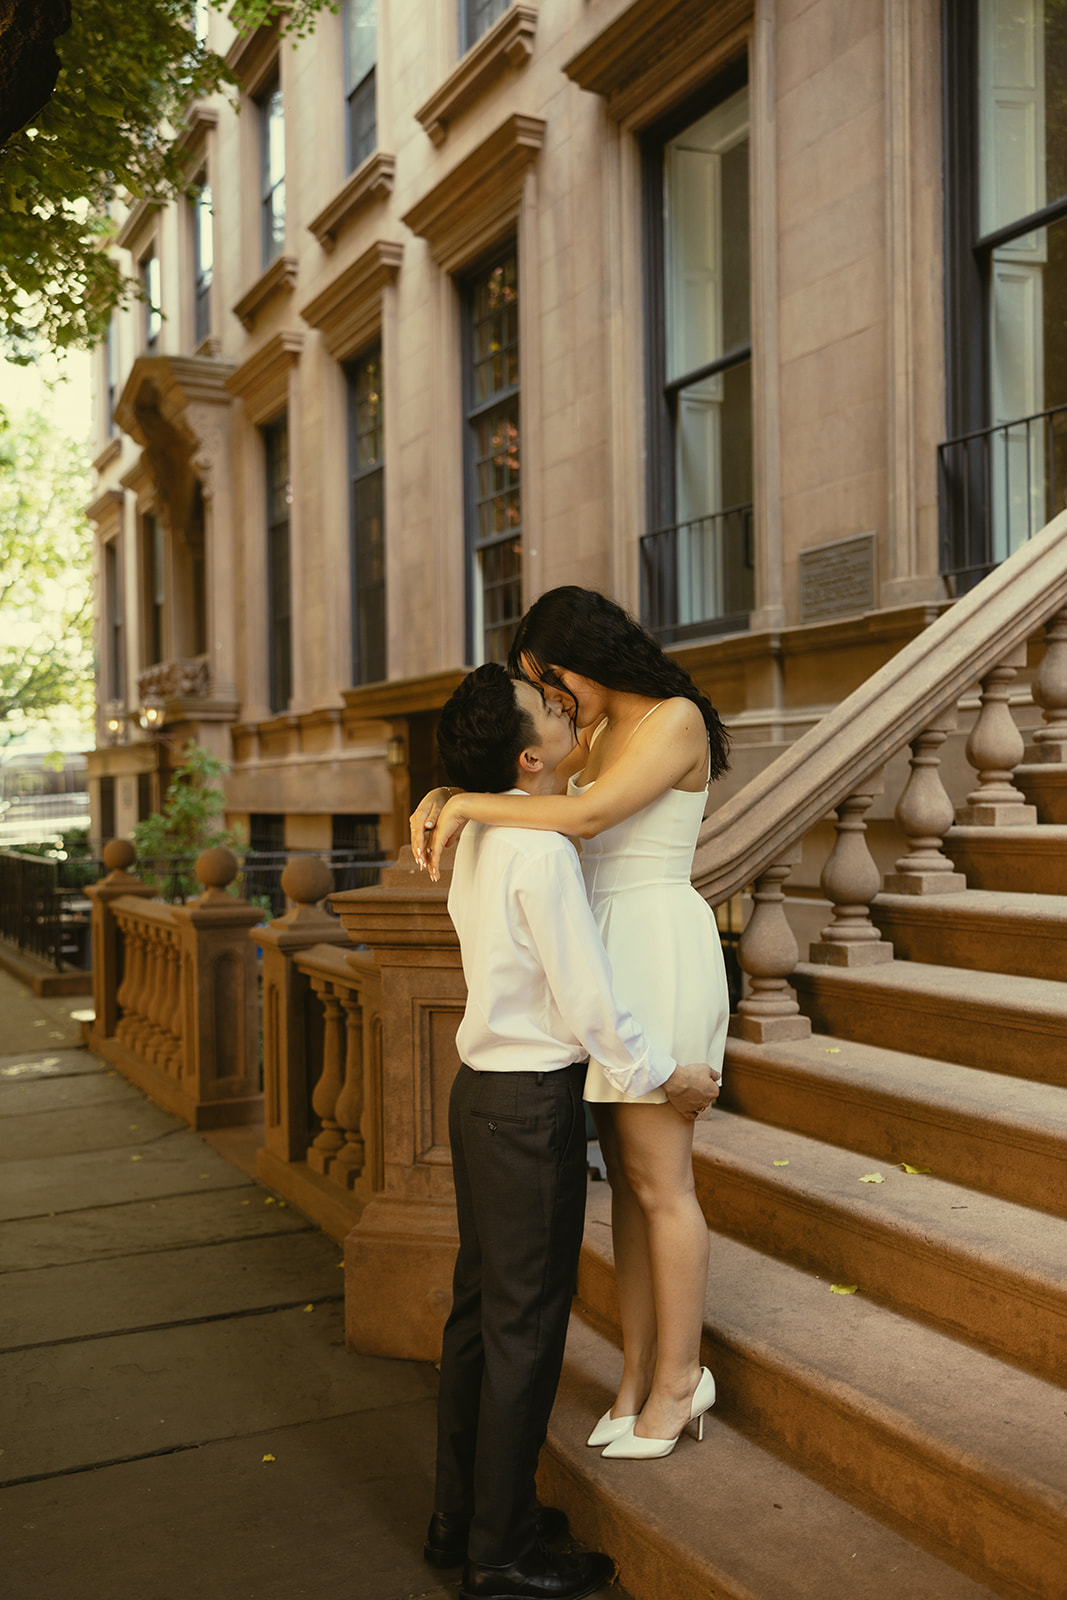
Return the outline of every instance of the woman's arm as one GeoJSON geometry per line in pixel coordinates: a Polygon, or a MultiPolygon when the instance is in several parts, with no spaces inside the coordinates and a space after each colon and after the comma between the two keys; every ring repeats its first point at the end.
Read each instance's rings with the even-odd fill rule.
{"type": "Polygon", "coordinates": [[[593,786],[579,795],[529,796],[460,793],[447,801],[437,820],[429,862],[431,877],[437,880],[441,855],[467,819],[495,825],[521,826],[589,839],[636,813],[675,785],[693,769],[697,749],[706,749],[706,729],[699,710],[690,701],[678,699],[665,703],[659,711],[640,726],[625,749],[625,755],[600,775],[593,786]]]}
{"type": "Polygon", "coordinates": [[[441,786],[427,793],[409,819],[410,839],[412,852],[420,868],[426,865],[424,853],[427,833],[435,827],[442,809],[449,798],[463,791],[455,787],[441,786]]]}

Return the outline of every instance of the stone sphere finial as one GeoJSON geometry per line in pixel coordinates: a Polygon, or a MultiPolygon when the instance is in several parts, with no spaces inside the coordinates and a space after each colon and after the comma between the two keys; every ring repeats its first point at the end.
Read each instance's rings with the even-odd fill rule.
{"type": "Polygon", "coordinates": [[[333,888],[333,874],[331,869],[318,858],[312,855],[294,857],[286,866],[281,875],[281,887],[288,898],[300,905],[313,905],[322,900],[333,888]]]}
{"type": "Polygon", "coordinates": [[[215,846],[207,849],[198,856],[195,865],[196,877],[206,890],[213,889],[225,889],[236,877],[238,870],[238,863],[234,855],[223,846],[215,846]]]}
{"type": "Polygon", "coordinates": [[[105,845],[102,852],[102,861],[109,871],[126,871],[136,859],[136,851],[133,845],[128,839],[116,838],[105,845]]]}

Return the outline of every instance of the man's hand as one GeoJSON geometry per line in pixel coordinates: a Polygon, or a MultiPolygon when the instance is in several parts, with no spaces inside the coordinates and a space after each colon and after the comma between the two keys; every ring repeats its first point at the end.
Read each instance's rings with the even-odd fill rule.
{"type": "Polygon", "coordinates": [[[717,1099],[720,1087],[719,1079],[706,1062],[678,1066],[663,1087],[670,1103],[683,1117],[695,1121],[697,1116],[717,1099]]]}
{"type": "Polygon", "coordinates": [[[427,866],[428,844],[433,842],[426,837],[433,830],[442,809],[449,798],[456,791],[447,787],[439,787],[426,795],[409,819],[411,850],[420,869],[427,866]]]}

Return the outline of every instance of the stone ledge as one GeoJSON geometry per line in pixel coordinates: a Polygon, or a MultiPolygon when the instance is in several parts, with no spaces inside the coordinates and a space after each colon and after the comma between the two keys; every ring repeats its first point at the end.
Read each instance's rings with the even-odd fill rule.
{"type": "Polygon", "coordinates": [[[258,314],[275,296],[292,291],[297,281],[298,261],[295,256],[283,254],[274,261],[244,295],[233,305],[232,310],[248,331],[252,331],[258,314]]]}
{"type": "Polygon", "coordinates": [[[378,150],[364,161],[334,198],[313,218],[307,227],[327,253],[333,250],[340,235],[360,213],[375,203],[387,199],[394,187],[396,164],[396,156],[378,150]]]}
{"type": "Polygon", "coordinates": [[[336,360],[345,360],[371,340],[380,328],[383,290],[397,279],[403,255],[403,243],[379,239],[352,264],[337,276],[325,290],[301,308],[300,315],[308,323],[322,332],[329,353],[336,360]]]}
{"type": "Polygon", "coordinates": [[[464,56],[446,80],[414,114],[436,147],[446,140],[450,124],[462,110],[472,103],[494,82],[510,69],[521,69],[531,58],[538,14],[535,5],[513,4],[499,20],[464,56]]]}
{"type": "Polygon", "coordinates": [[[435,260],[446,271],[453,271],[491,244],[519,214],[524,176],[542,149],[546,125],[544,120],[515,113],[498,126],[477,148],[439,181],[401,220],[428,243],[435,260]]]}

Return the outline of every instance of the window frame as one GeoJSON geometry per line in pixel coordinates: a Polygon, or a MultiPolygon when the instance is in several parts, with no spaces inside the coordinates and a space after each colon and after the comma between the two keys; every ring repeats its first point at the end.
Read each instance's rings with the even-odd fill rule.
{"type": "Polygon", "coordinates": [[[477,583],[479,553],[495,548],[517,537],[519,544],[520,600],[516,624],[522,611],[523,499],[522,487],[523,461],[521,302],[521,276],[518,237],[513,234],[465,270],[458,281],[461,297],[461,355],[463,423],[463,471],[465,595],[465,634],[467,659],[476,664],[486,660],[484,609],[478,604],[477,583]],[[517,531],[509,530],[490,540],[478,541],[477,532],[478,519],[476,433],[477,423],[492,412],[514,402],[517,408],[519,469],[518,484],[520,519],[517,531]],[[515,260],[515,277],[519,381],[495,391],[485,400],[475,401],[474,304],[477,285],[508,260],[515,260]],[[481,637],[477,637],[476,618],[482,613],[481,637]]]}
{"type": "Polygon", "coordinates": [[[197,176],[194,191],[190,197],[192,227],[193,283],[193,348],[198,348],[211,336],[212,328],[214,264],[213,200],[207,169],[203,168],[197,176]],[[203,259],[204,217],[206,212],[207,220],[207,236],[210,243],[210,258],[205,267],[203,259]],[[207,195],[206,208],[203,202],[207,195]]]}
{"type": "Polygon", "coordinates": [[[491,30],[510,7],[514,0],[460,0],[458,8],[460,40],[459,45],[461,56],[465,54],[487,33],[491,30]],[[477,12],[480,4],[485,6],[489,14],[487,20],[479,26],[477,12]]]}
{"type": "Polygon", "coordinates": [[[287,178],[286,121],[284,98],[279,67],[277,62],[254,99],[258,117],[260,185],[259,200],[261,265],[265,270],[284,253],[288,223],[286,182],[287,178]],[[282,158],[280,176],[271,180],[271,127],[275,120],[281,123],[281,142],[282,158]],[[281,237],[276,237],[276,196],[281,189],[281,237]]]}
{"type": "Polygon", "coordinates": [[[384,390],[381,344],[379,340],[344,364],[347,396],[349,497],[349,550],[352,684],[385,681],[388,675],[386,541],[384,390]],[[380,525],[380,545],[381,577],[368,584],[361,583],[362,555],[358,509],[359,486],[376,482],[380,525]],[[378,368],[378,453],[366,464],[360,466],[360,376],[375,360],[378,368]],[[372,604],[377,606],[375,619],[381,643],[375,648],[365,623],[372,604]]]}
{"type": "Polygon", "coordinates": [[[349,175],[356,170],[378,149],[377,85],[378,6],[375,2],[375,59],[357,83],[352,81],[352,69],[350,60],[348,14],[352,0],[342,0],[343,44],[345,92],[345,120],[346,164],[349,175]],[[372,103],[371,133],[357,142],[354,130],[357,106],[363,109],[362,102],[367,100],[372,103]]]}
{"type": "Polygon", "coordinates": [[[288,710],[292,695],[292,553],[291,542],[292,520],[292,484],[288,412],[283,411],[261,426],[265,496],[265,549],[267,588],[267,614],[268,696],[271,715],[282,715],[288,710]],[[282,437],[285,445],[285,493],[286,515],[274,516],[275,465],[274,454],[282,437]],[[283,607],[277,580],[280,566],[285,568],[286,581],[283,607]]]}
{"type": "Polygon", "coordinates": [[[138,260],[139,274],[144,293],[144,320],[142,330],[146,352],[155,354],[158,350],[163,323],[162,304],[162,275],[158,241],[154,238],[138,260]]]}
{"type": "Polygon", "coordinates": [[[121,550],[119,535],[103,541],[104,610],[107,634],[105,646],[106,701],[124,702],[126,694],[125,617],[122,578],[121,550]]]}
{"type": "Polygon", "coordinates": [[[155,512],[147,511],[140,517],[144,608],[143,664],[146,668],[163,663],[166,659],[166,538],[163,523],[155,512]]]}

